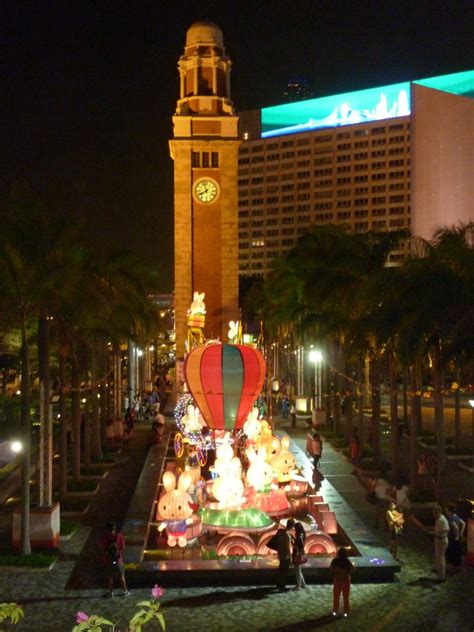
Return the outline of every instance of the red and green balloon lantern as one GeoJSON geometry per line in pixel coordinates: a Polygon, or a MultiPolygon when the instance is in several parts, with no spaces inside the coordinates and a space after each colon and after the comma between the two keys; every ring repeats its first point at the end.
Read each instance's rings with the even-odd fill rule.
{"type": "Polygon", "coordinates": [[[211,344],[194,348],[186,358],[184,365],[184,374],[188,387],[208,426],[213,429],[238,430],[243,426],[263,386],[265,374],[265,360],[257,349],[247,346],[235,344],[211,344]]]}

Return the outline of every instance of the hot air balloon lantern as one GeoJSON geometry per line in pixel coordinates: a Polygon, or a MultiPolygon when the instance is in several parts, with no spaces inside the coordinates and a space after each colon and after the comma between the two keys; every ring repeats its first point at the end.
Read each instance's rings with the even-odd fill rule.
{"type": "Polygon", "coordinates": [[[242,428],[263,386],[265,374],[265,362],[261,354],[257,349],[243,345],[221,344],[210,344],[194,348],[187,356],[184,365],[184,375],[190,392],[208,426],[213,429],[238,430],[242,428]]]}

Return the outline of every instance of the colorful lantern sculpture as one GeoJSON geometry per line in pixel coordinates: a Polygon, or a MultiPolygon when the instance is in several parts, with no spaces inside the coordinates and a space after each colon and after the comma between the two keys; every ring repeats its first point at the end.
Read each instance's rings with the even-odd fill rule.
{"type": "Polygon", "coordinates": [[[247,346],[227,344],[211,344],[194,348],[186,358],[184,365],[184,374],[188,387],[208,426],[214,429],[238,430],[243,426],[262,388],[265,374],[265,362],[259,350],[247,346]]]}

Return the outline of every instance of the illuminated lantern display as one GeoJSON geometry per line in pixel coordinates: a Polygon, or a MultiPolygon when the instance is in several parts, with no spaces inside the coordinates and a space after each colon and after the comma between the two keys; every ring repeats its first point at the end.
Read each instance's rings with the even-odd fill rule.
{"type": "Polygon", "coordinates": [[[265,375],[265,362],[259,350],[247,346],[226,344],[211,344],[194,348],[186,358],[184,365],[184,375],[189,389],[206,422],[210,428],[236,430],[242,428],[262,388],[265,375]]]}
{"type": "Polygon", "coordinates": [[[246,477],[248,484],[258,491],[270,485],[273,478],[273,471],[270,465],[266,461],[266,452],[265,448],[259,448],[258,453],[253,449],[248,449],[246,452],[250,465],[246,473],[246,477]]]}
{"type": "Polygon", "coordinates": [[[252,555],[256,553],[256,546],[253,540],[247,533],[229,533],[221,539],[217,546],[216,551],[219,556],[240,555],[252,555]]]}
{"type": "Polygon", "coordinates": [[[249,488],[247,495],[247,506],[259,509],[260,510],[271,516],[281,516],[288,512],[290,508],[290,504],[283,489],[271,489],[270,491],[261,493],[253,491],[253,488],[249,488]]]}
{"type": "Polygon", "coordinates": [[[201,508],[199,512],[203,525],[213,526],[219,531],[230,531],[241,530],[249,532],[261,532],[274,528],[274,521],[264,512],[255,508],[245,508],[238,510],[230,510],[224,511],[216,509],[206,508],[201,508]]]}
{"type": "Polygon", "coordinates": [[[275,454],[270,461],[270,464],[279,483],[289,483],[296,465],[294,456],[289,450],[289,440],[288,436],[284,436],[281,441],[281,450],[275,454]]]}
{"type": "Polygon", "coordinates": [[[305,544],[305,553],[313,555],[335,555],[337,550],[336,545],[329,534],[318,532],[316,533],[312,533],[307,536],[305,544]]]}
{"type": "Polygon", "coordinates": [[[192,505],[193,501],[187,491],[192,484],[192,475],[186,472],[179,477],[178,486],[176,490],[176,478],[174,473],[170,471],[166,471],[163,475],[163,485],[165,489],[165,493],[160,497],[158,508],[158,518],[164,520],[159,528],[160,533],[166,526],[168,537],[167,543],[170,547],[174,547],[177,543],[180,547],[186,546],[186,531],[189,525],[193,523],[191,517],[193,513],[192,505]]]}
{"type": "Polygon", "coordinates": [[[273,454],[273,441],[274,439],[271,428],[268,422],[264,418],[260,423],[260,431],[255,439],[255,448],[265,448],[267,456],[266,457],[268,461],[273,454]]]}

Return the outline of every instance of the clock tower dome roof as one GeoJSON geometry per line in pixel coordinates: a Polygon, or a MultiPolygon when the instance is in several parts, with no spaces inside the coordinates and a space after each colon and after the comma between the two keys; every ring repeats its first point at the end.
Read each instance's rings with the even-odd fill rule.
{"type": "Polygon", "coordinates": [[[221,29],[217,25],[210,21],[206,20],[202,20],[194,23],[187,31],[186,40],[186,47],[195,45],[206,44],[214,44],[222,48],[223,48],[223,37],[221,29]]]}

